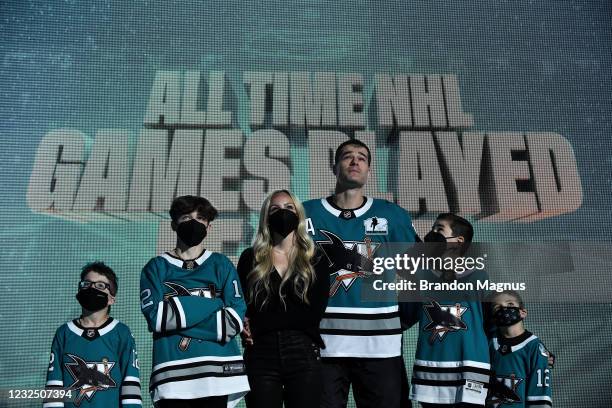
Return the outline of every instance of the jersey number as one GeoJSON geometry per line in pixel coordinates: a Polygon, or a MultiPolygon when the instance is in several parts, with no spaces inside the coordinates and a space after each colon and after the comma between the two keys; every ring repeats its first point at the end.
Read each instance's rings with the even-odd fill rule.
{"type": "Polygon", "coordinates": [[[542,377],[542,369],[538,369],[537,371],[538,381],[537,386],[540,387],[549,387],[549,373],[550,373],[549,369],[545,369],[542,377]]]}
{"type": "Polygon", "coordinates": [[[53,364],[55,359],[54,353],[52,351],[50,355],[50,360],[48,370],[50,372],[54,370],[53,364]]]}
{"type": "Polygon", "coordinates": [[[240,298],[241,297],[240,292],[238,287],[238,283],[237,280],[233,280],[232,282],[234,287],[235,293],[234,297],[236,298],[240,298]]]}
{"type": "Polygon", "coordinates": [[[133,349],[132,352],[132,366],[137,369],[140,369],[138,359],[137,353],[135,349],[133,349]]]}
{"type": "Polygon", "coordinates": [[[149,289],[144,289],[141,293],[141,309],[145,309],[147,307],[153,304],[153,302],[151,300],[147,301],[151,296],[151,290],[149,289]]]}

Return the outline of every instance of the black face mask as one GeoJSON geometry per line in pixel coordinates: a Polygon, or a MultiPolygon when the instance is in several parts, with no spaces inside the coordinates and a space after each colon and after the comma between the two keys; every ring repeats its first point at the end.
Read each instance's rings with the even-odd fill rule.
{"type": "Polygon", "coordinates": [[[520,315],[520,307],[515,307],[510,306],[506,307],[501,307],[494,313],[493,318],[495,324],[500,327],[505,327],[510,326],[523,320],[520,315]]]}
{"type": "Polygon", "coordinates": [[[447,239],[446,237],[445,237],[440,233],[432,230],[426,234],[424,238],[424,242],[433,243],[446,243],[447,239]]]}
{"type": "Polygon", "coordinates": [[[425,252],[428,257],[438,257],[442,256],[445,252],[447,248],[447,239],[440,233],[436,232],[432,230],[426,234],[424,238],[425,246],[425,252]]]}
{"type": "Polygon", "coordinates": [[[273,232],[278,234],[284,238],[297,228],[299,221],[298,216],[290,210],[286,209],[278,209],[277,211],[269,215],[268,219],[268,223],[269,229],[273,232]]]}
{"type": "Polygon", "coordinates": [[[179,239],[185,244],[189,247],[195,246],[201,243],[207,234],[207,227],[203,224],[194,219],[192,219],[187,221],[179,223],[176,228],[176,232],[179,239]]]}
{"type": "Polygon", "coordinates": [[[92,287],[88,287],[90,288],[80,290],[77,294],[76,298],[82,307],[87,310],[92,312],[96,312],[103,309],[107,306],[108,302],[108,295],[104,292],[98,290],[92,287]]]}

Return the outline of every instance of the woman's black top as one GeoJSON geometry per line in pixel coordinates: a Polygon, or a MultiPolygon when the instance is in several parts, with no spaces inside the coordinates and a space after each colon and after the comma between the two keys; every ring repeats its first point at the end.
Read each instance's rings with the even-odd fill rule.
{"type": "Polygon", "coordinates": [[[270,284],[271,296],[263,306],[261,305],[263,298],[262,293],[258,297],[258,301],[255,305],[250,296],[250,289],[247,278],[254,266],[254,253],[253,248],[249,247],[241,254],[237,268],[238,273],[247,305],[246,317],[248,317],[253,340],[257,341],[257,336],[273,331],[284,330],[300,330],[306,333],[319,347],[324,348],[325,346],[320,335],[319,325],[328,302],[330,285],[329,281],[330,271],[325,258],[317,254],[313,258],[312,264],[316,276],[307,293],[308,305],[295,293],[293,286],[289,282],[283,287],[284,305],[280,298],[279,289],[282,278],[275,269],[272,274],[270,284]]]}

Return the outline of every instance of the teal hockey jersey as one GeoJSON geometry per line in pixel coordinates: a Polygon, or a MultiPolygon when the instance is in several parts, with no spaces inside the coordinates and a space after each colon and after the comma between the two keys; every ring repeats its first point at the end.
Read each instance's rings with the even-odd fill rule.
{"type": "MultiPolygon", "coordinates": [[[[362,297],[362,286],[365,280],[372,272],[372,258],[377,257],[394,256],[402,245],[415,242],[416,234],[410,216],[404,209],[386,200],[367,198],[360,208],[352,210],[345,210],[335,207],[328,198],[305,201],[307,230],[327,258],[331,266],[330,287],[330,296],[327,308],[320,325],[321,335],[327,347],[320,352],[323,357],[393,357],[401,355],[401,329],[396,292],[387,293],[387,298],[379,301],[365,302],[362,297]]],[[[383,279],[395,281],[394,271],[386,271],[383,279]]]]}
{"type": "MultiPolygon", "coordinates": [[[[487,294],[477,289],[476,281],[485,281],[488,277],[487,272],[480,270],[469,270],[456,279],[467,287],[471,284],[474,289],[463,292],[454,292],[450,295],[445,291],[430,292],[431,300],[412,304],[415,315],[414,321],[419,322],[419,330],[411,383],[410,398],[421,402],[443,404],[467,403],[485,405],[487,392],[486,388],[490,375],[490,364],[487,339],[483,324],[484,319],[482,302],[487,294]]],[[[439,272],[423,270],[416,274],[416,280],[425,279],[432,284],[445,282],[439,272]]]]}
{"type": "Polygon", "coordinates": [[[490,342],[490,351],[493,374],[487,403],[487,407],[520,408],[526,407],[535,408],[546,408],[552,406],[551,383],[551,375],[548,365],[548,352],[537,336],[525,330],[522,335],[509,339],[493,337],[490,342]]]}
{"type": "Polygon", "coordinates": [[[64,324],[57,329],[52,344],[50,361],[47,373],[46,389],[70,388],[72,396],[67,402],[43,402],[43,408],[60,407],[120,407],[130,408],[142,406],[138,362],[134,339],[128,327],[117,320],[109,318],[103,325],[95,329],[81,327],[76,320],[64,324]]]}
{"type": "Polygon", "coordinates": [[[184,261],[165,253],[149,261],[142,270],[140,287],[141,291],[141,309],[148,323],[149,330],[153,332],[153,363],[150,386],[153,401],[164,399],[193,399],[211,396],[228,395],[228,406],[234,406],[249,389],[241,352],[234,337],[243,330],[243,320],[246,307],[236,270],[230,260],[221,254],[205,250],[197,259],[184,261]]]}

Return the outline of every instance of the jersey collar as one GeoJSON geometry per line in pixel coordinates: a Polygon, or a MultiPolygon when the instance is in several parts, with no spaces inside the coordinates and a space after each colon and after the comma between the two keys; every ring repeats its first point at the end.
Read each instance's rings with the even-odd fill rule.
{"type": "Polygon", "coordinates": [[[342,209],[334,205],[331,197],[321,198],[321,203],[324,209],[326,210],[336,217],[340,217],[343,211],[349,211],[353,212],[356,218],[361,216],[367,212],[371,207],[373,203],[373,199],[370,197],[364,197],[365,201],[360,207],[353,209],[342,209]]]}
{"type": "Polygon", "coordinates": [[[518,336],[508,339],[500,337],[501,338],[493,338],[493,344],[495,349],[499,350],[500,348],[505,349],[509,348],[511,350],[508,352],[515,352],[525,347],[528,343],[537,338],[537,337],[530,332],[526,330],[524,333],[518,336]]]}
{"type": "Polygon", "coordinates": [[[80,325],[76,319],[67,323],[68,328],[74,333],[79,336],[82,336],[85,330],[91,329],[96,330],[100,337],[112,331],[119,321],[109,317],[107,321],[99,327],[95,328],[86,328],[80,325]]]}
{"type": "Polygon", "coordinates": [[[167,252],[159,255],[168,261],[171,264],[180,268],[190,269],[194,269],[198,267],[212,255],[212,252],[206,249],[205,248],[201,255],[200,255],[194,259],[190,260],[184,260],[174,256],[167,252]],[[192,267],[185,267],[186,264],[190,265],[192,267]]]}

